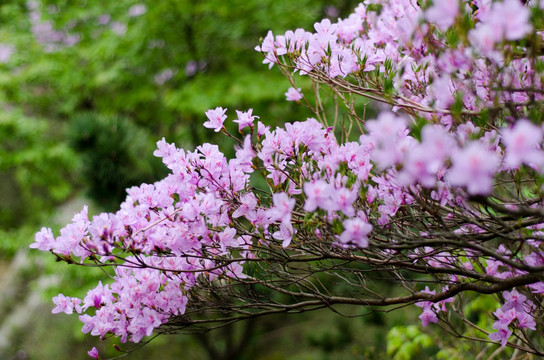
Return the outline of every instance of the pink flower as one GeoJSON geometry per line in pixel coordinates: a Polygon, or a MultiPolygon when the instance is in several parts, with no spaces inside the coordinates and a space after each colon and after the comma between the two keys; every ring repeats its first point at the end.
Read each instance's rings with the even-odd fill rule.
{"type": "Polygon", "coordinates": [[[301,91],[301,87],[296,89],[292,87],[291,86],[285,94],[287,102],[288,101],[298,101],[303,98],[303,95],[301,91]]]}
{"type": "Polygon", "coordinates": [[[237,218],[243,216],[244,216],[255,208],[257,204],[257,200],[253,193],[247,193],[243,195],[242,195],[240,199],[241,205],[233,212],[232,216],[233,218],[237,218]]]}
{"type": "Polygon", "coordinates": [[[436,315],[433,310],[429,307],[430,308],[424,308],[423,312],[422,313],[419,317],[422,322],[422,327],[426,327],[431,323],[438,323],[438,319],[436,315]]]}
{"type": "Polygon", "coordinates": [[[354,244],[359,247],[364,248],[368,247],[369,243],[367,235],[372,231],[372,225],[367,223],[358,217],[353,219],[348,219],[343,222],[344,230],[339,238],[340,242],[347,244],[354,244]]]}
{"type": "Polygon", "coordinates": [[[520,39],[526,35],[532,30],[532,26],[530,23],[530,12],[528,8],[522,5],[521,1],[517,0],[505,0],[501,2],[494,2],[490,12],[484,21],[492,25],[497,32],[497,29],[506,40],[516,40],[520,39]]]}
{"type": "Polygon", "coordinates": [[[246,112],[244,112],[236,110],[237,115],[238,119],[232,121],[239,124],[239,129],[240,131],[246,127],[250,127],[253,128],[253,126],[254,120],[260,118],[257,116],[252,116],[252,113],[253,109],[250,109],[246,112]]]}
{"type": "Polygon", "coordinates": [[[431,85],[430,89],[434,98],[436,99],[436,107],[441,108],[448,108],[454,101],[454,94],[456,90],[452,81],[449,75],[445,74],[444,75],[435,79],[431,85]]]}
{"type": "Polygon", "coordinates": [[[535,165],[539,168],[544,164],[544,154],[540,148],[540,144],[543,136],[541,128],[538,127],[527,120],[523,119],[518,121],[512,129],[504,129],[502,132],[502,140],[506,147],[505,165],[510,169],[514,169],[523,163],[535,165]]]}
{"type": "Polygon", "coordinates": [[[52,230],[48,228],[43,227],[35,236],[35,242],[28,247],[37,249],[43,251],[48,251],[54,248],[55,239],[53,235],[52,230]]]}
{"type": "Polygon", "coordinates": [[[519,312],[517,313],[518,327],[521,328],[527,328],[532,330],[536,330],[536,323],[533,316],[523,311],[524,312],[519,312]]]}
{"type": "Polygon", "coordinates": [[[514,309],[517,311],[522,312],[524,311],[523,306],[527,299],[527,297],[520,293],[515,289],[514,288],[511,292],[505,291],[503,294],[503,298],[504,296],[505,303],[502,308],[505,311],[512,309],[514,309]]]}
{"type": "Polygon", "coordinates": [[[208,119],[203,125],[204,127],[212,129],[216,132],[220,132],[223,127],[223,124],[227,117],[224,113],[228,110],[221,107],[217,107],[217,108],[206,111],[206,115],[208,119]]]}
{"type": "Polygon", "coordinates": [[[469,193],[473,195],[486,195],[490,193],[492,188],[492,183],[494,175],[499,165],[499,158],[497,154],[487,149],[483,144],[474,141],[461,150],[454,153],[452,157],[453,166],[447,174],[447,179],[451,186],[461,186],[466,187],[469,193]]]}
{"type": "Polygon", "coordinates": [[[496,322],[493,326],[493,328],[497,330],[497,332],[489,334],[489,339],[493,341],[499,341],[501,342],[501,346],[505,346],[508,341],[508,339],[512,334],[512,330],[509,329],[507,325],[502,324],[498,322],[496,322]]]}
{"type": "Polygon", "coordinates": [[[100,15],[97,20],[98,24],[103,25],[107,25],[111,19],[111,16],[108,14],[102,14],[104,15],[100,15]]]}
{"type": "Polygon", "coordinates": [[[88,355],[93,358],[96,359],[100,359],[97,348],[95,347],[93,347],[89,352],[88,350],[88,355]]]}
{"type": "Polygon", "coordinates": [[[289,219],[290,222],[291,212],[294,207],[296,203],[296,200],[291,198],[285,193],[274,193],[273,196],[273,202],[274,206],[269,210],[269,216],[277,220],[282,220],[289,219]]]}
{"type": "Polygon", "coordinates": [[[63,312],[67,314],[72,314],[75,309],[77,313],[81,313],[82,310],[80,306],[81,300],[76,298],[67,297],[62,294],[60,294],[52,299],[56,306],[52,311],[53,314],[63,312]]]}
{"type": "Polygon", "coordinates": [[[402,159],[402,154],[403,146],[410,146],[406,136],[406,128],[405,121],[401,118],[390,112],[381,112],[376,120],[370,120],[366,122],[366,127],[369,133],[368,135],[363,135],[360,140],[363,144],[370,143],[375,146],[371,154],[371,159],[376,162],[380,169],[384,169],[398,162],[402,159]]]}
{"type": "Polygon", "coordinates": [[[498,309],[494,312],[493,313],[497,319],[497,321],[503,325],[507,326],[513,321],[516,319],[516,313],[515,309],[511,309],[507,310],[503,308],[498,309]]]}
{"type": "Polygon", "coordinates": [[[9,62],[10,58],[14,51],[14,47],[12,45],[6,44],[0,44],[0,63],[5,63],[9,62]]]}
{"type": "Polygon", "coordinates": [[[452,26],[459,12],[459,0],[441,0],[433,2],[433,6],[426,11],[426,16],[427,20],[436,24],[440,30],[445,31],[451,26],[452,26]]]}
{"type": "Polygon", "coordinates": [[[127,25],[123,23],[115,21],[110,24],[110,29],[115,33],[120,36],[126,35],[125,34],[127,30],[127,25]]]}
{"type": "Polygon", "coordinates": [[[270,128],[271,127],[266,126],[260,121],[258,121],[257,126],[257,134],[259,137],[262,136],[268,132],[269,132],[270,128]]]}
{"type": "Polygon", "coordinates": [[[436,125],[426,125],[421,132],[422,142],[405,154],[403,169],[399,176],[399,180],[402,184],[409,185],[418,183],[425,187],[434,187],[437,181],[437,175],[442,167],[447,156],[451,152],[455,149],[455,143],[450,134],[442,126],[436,125]]]}
{"type": "Polygon", "coordinates": [[[304,191],[307,198],[303,209],[309,212],[315,211],[318,207],[325,210],[332,210],[333,206],[331,195],[334,189],[330,184],[323,180],[318,180],[312,183],[308,182],[304,184],[304,191]]]}
{"type": "Polygon", "coordinates": [[[280,225],[280,229],[272,235],[275,239],[280,240],[282,240],[282,247],[285,248],[289,246],[292,240],[292,236],[294,235],[295,231],[291,223],[289,222],[282,221],[280,225]]]}
{"type": "Polygon", "coordinates": [[[115,299],[110,289],[109,290],[109,285],[103,286],[100,280],[97,287],[88,291],[86,296],[84,299],[83,309],[85,310],[91,307],[98,309],[104,305],[111,304],[115,299]]]}
{"type": "Polygon", "coordinates": [[[131,6],[128,11],[128,15],[131,17],[137,17],[142,15],[146,13],[147,9],[145,5],[143,4],[137,4],[132,6],[131,6]]]}
{"type": "Polygon", "coordinates": [[[334,206],[335,210],[340,212],[347,216],[355,216],[355,211],[353,207],[353,203],[357,200],[358,194],[358,189],[356,188],[352,190],[345,188],[341,188],[337,190],[332,199],[334,206]]]}
{"type": "Polygon", "coordinates": [[[314,27],[317,33],[318,34],[324,37],[326,36],[333,35],[336,31],[338,25],[336,24],[332,24],[330,20],[328,19],[324,19],[320,22],[315,22],[314,27]]]}
{"type": "MultiPolygon", "coordinates": [[[[416,306],[424,308],[428,308],[432,306],[434,304],[430,301],[420,301],[414,304],[416,305],[416,306]]],[[[436,290],[430,290],[428,286],[426,286],[424,290],[421,291],[421,293],[424,293],[434,295],[436,294],[436,290]]],[[[429,249],[431,248],[427,248],[425,249],[429,249]]]]}

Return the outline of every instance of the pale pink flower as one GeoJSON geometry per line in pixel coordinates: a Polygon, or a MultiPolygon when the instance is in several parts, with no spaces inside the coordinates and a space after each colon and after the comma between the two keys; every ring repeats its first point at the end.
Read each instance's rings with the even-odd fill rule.
{"type": "Polygon", "coordinates": [[[274,219],[283,221],[287,219],[290,221],[291,216],[291,212],[294,207],[296,203],[296,200],[291,198],[285,193],[274,193],[273,196],[273,201],[274,207],[270,208],[269,213],[270,217],[274,218],[274,219]]]}
{"type": "Polygon", "coordinates": [[[285,92],[286,100],[289,101],[298,101],[303,98],[303,96],[300,88],[294,89],[296,88],[290,87],[286,93],[285,92]]]}
{"type": "Polygon", "coordinates": [[[97,20],[98,24],[102,25],[106,25],[110,22],[111,18],[112,17],[108,14],[102,14],[104,15],[100,15],[97,20]]]}
{"type": "Polygon", "coordinates": [[[469,193],[473,195],[486,195],[491,192],[493,179],[495,173],[499,165],[499,158],[496,153],[488,150],[485,146],[478,142],[473,141],[467,146],[461,150],[455,152],[452,157],[453,166],[446,175],[449,185],[466,187],[469,193]]]}
{"type": "Polygon", "coordinates": [[[340,242],[344,244],[352,244],[356,245],[361,248],[365,248],[369,246],[368,234],[372,231],[372,225],[366,222],[359,218],[355,218],[353,219],[348,219],[343,222],[344,230],[339,237],[340,242]]]}
{"type": "Polygon", "coordinates": [[[445,31],[451,26],[452,26],[459,12],[459,0],[440,0],[433,2],[433,6],[426,11],[426,16],[427,20],[431,22],[436,24],[440,30],[445,31]]]}
{"type": "Polygon", "coordinates": [[[81,313],[81,308],[80,306],[81,300],[76,298],[67,297],[62,294],[60,294],[52,299],[56,306],[52,311],[53,314],[63,312],[67,314],[72,314],[75,309],[77,313],[81,313]]]}
{"type": "Polygon", "coordinates": [[[43,251],[48,251],[54,248],[55,243],[55,239],[53,235],[52,230],[49,228],[42,227],[42,228],[35,236],[35,242],[28,247],[37,249],[43,251]]]}
{"type": "Polygon", "coordinates": [[[491,10],[488,15],[484,20],[485,22],[490,24],[496,31],[498,30],[501,36],[508,40],[516,40],[520,39],[526,35],[532,30],[532,26],[530,23],[530,10],[518,0],[505,0],[501,2],[494,2],[491,10]]]}
{"type": "Polygon", "coordinates": [[[100,359],[98,351],[96,347],[93,347],[92,349],[88,351],[88,355],[93,358],[96,359],[100,359]]]}
{"type": "Polygon", "coordinates": [[[512,330],[508,328],[508,326],[503,324],[499,322],[496,322],[493,326],[493,328],[497,330],[497,332],[489,334],[489,339],[493,341],[499,341],[501,342],[501,346],[505,346],[508,341],[508,339],[512,334],[512,330]]]}
{"type": "Polygon", "coordinates": [[[253,108],[252,110],[251,107],[248,111],[244,112],[236,110],[236,113],[238,117],[238,119],[232,121],[239,124],[239,129],[240,131],[246,127],[250,126],[249,127],[253,128],[254,120],[259,118],[259,116],[252,115],[253,108]]]}
{"type": "Polygon", "coordinates": [[[253,193],[247,193],[243,195],[242,195],[240,199],[241,204],[239,206],[233,213],[231,217],[236,218],[243,216],[244,216],[249,212],[255,209],[255,208],[257,204],[257,199],[253,193]]]}
{"type": "Polygon", "coordinates": [[[422,322],[422,327],[426,327],[431,323],[438,323],[438,319],[437,316],[434,311],[430,308],[424,308],[422,314],[420,314],[419,318],[422,322]]]}
{"type": "Polygon", "coordinates": [[[123,23],[115,21],[110,24],[110,29],[115,33],[120,36],[122,36],[126,34],[127,29],[127,25],[123,23]]]}
{"type": "Polygon", "coordinates": [[[128,15],[131,17],[137,17],[142,15],[146,13],[147,9],[145,5],[143,4],[137,4],[132,6],[131,6],[128,11],[128,15]]]}
{"type": "Polygon", "coordinates": [[[227,110],[220,107],[216,107],[218,108],[208,110],[205,114],[208,119],[203,125],[204,127],[212,129],[216,132],[220,132],[223,127],[223,125],[227,117],[225,114],[227,110]]]}
{"type": "Polygon", "coordinates": [[[14,47],[12,45],[6,44],[0,44],[0,63],[5,63],[9,62],[10,58],[14,51],[14,47]]]}
{"type": "Polygon", "coordinates": [[[357,199],[358,195],[358,189],[356,188],[352,190],[342,187],[336,191],[332,198],[334,205],[335,210],[338,211],[347,216],[354,216],[355,212],[353,204],[357,199]]]}
{"type": "Polygon", "coordinates": [[[514,127],[510,129],[507,128],[502,130],[502,140],[506,147],[505,152],[505,164],[508,168],[513,169],[524,163],[537,166],[537,168],[544,164],[544,154],[540,147],[543,136],[541,128],[524,119],[517,121],[514,127]]]}
{"type": "Polygon", "coordinates": [[[315,211],[318,207],[325,210],[332,210],[334,204],[333,203],[331,198],[334,188],[330,184],[323,180],[318,180],[314,182],[308,182],[304,184],[304,191],[306,195],[306,201],[303,209],[309,212],[315,211]]]}

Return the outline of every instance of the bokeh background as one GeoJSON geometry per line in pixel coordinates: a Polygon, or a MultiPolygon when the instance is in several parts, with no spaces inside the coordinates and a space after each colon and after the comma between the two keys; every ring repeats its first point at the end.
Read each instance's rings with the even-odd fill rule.
{"type": "MultiPolygon", "coordinates": [[[[279,33],[300,27],[310,31],[317,20],[347,16],[357,1],[323,0],[171,0],[149,1],[123,0],[13,0],[0,3],[0,359],[88,359],[87,352],[95,345],[103,355],[120,356],[114,345],[128,351],[136,348],[113,339],[105,341],[80,333],[81,325],[75,315],[51,315],[51,297],[61,292],[71,296],[83,297],[88,289],[100,280],[107,281],[107,276],[97,269],[84,269],[55,262],[54,257],[27,249],[35,234],[44,225],[57,231],[85,204],[89,204],[91,214],[115,210],[124,198],[126,188],[144,182],[153,182],[164,176],[167,170],[152,154],[157,141],[163,137],[181,147],[192,149],[203,142],[219,143],[224,152],[233,153],[232,144],[202,126],[205,110],[219,106],[230,108],[228,114],[252,108],[262,121],[272,126],[291,121],[303,120],[312,115],[307,109],[286,101],[284,94],[291,85],[276,68],[269,71],[254,48],[269,30],[279,33]]],[[[161,336],[127,357],[133,359],[341,359],[425,358],[447,347],[417,325],[417,310],[388,313],[377,312],[365,317],[342,317],[328,310],[288,317],[271,317],[243,323],[207,334],[161,336]]],[[[363,314],[366,309],[338,309],[352,316],[363,314]]],[[[311,91],[309,84],[302,81],[303,91],[311,91]]]]}

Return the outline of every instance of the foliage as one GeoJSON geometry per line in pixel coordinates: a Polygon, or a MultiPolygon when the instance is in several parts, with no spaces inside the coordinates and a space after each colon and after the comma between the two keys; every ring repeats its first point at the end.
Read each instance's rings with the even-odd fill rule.
{"type": "Polygon", "coordinates": [[[122,118],[91,113],[81,113],[72,119],[69,127],[67,136],[73,149],[81,156],[84,164],[82,174],[89,188],[89,196],[95,199],[107,209],[115,208],[125,198],[125,189],[143,182],[153,182],[157,174],[166,173],[158,160],[152,156],[153,142],[149,137],[148,133],[131,123],[130,118],[122,118]]]}
{"type": "MultiPolygon", "coordinates": [[[[296,7],[305,11],[284,14],[283,9],[294,5],[287,1],[247,1],[234,12],[231,4],[219,1],[207,1],[196,4],[190,1],[167,1],[143,3],[134,1],[94,1],[85,3],[65,1],[29,1],[4,2],[0,6],[0,87],[3,112],[1,141],[4,149],[1,154],[2,189],[13,189],[5,194],[0,210],[0,223],[3,229],[35,224],[38,218],[47,218],[54,207],[83,188],[87,189],[93,200],[109,210],[118,205],[123,197],[125,188],[137,183],[158,181],[165,173],[149,161],[152,156],[147,144],[163,136],[193,147],[209,136],[195,125],[198,115],[221,99],[228,105],[242,107],[249,103],[264,109],[270,101],[281,98],[285,84],[279,75],[253,76],[262,71],[258,58],[246,56],[266,28],[266,19],[276,19],[277,29],[285,29],[298,22],[308,26],[321,16],[326,2],[302,1],[296,7]],[[112,141],[108,143],[109,153],[103,155],[106,133],[102,134],[99,142],[80,149],[75,131],[90,131],[81,128],[82,118],[97,117],[95,131],[102,131],[98,126],[115,118],[131,127],[126,133],[115,133],[114,129],[107,130],[112,137],[139,136],[138,141],[112,141]],[[113,152],[123,154],[126,158],[109,161],[113,152]],[[136,160],[137,151],[147,154],[147,158],[136,160]]],[[[296,106],[275,106],[274,114],[281,119],[297,113],[296,106]]]]}
{"type": "Polygon", "coordinates": [[[21,111],[5,109],[0,115],[0,182],[4,190],[0,207],[0,221],[3,229],[7,230],[22,226],[23,222],[44,221],[43,215],[49,211],[57,204],[65,200],[71,192],[71,174],[77,165],[76,156],[66,144],[56,142],[57,138],[51,134],[55,132],[54,125],[50,126],[46,121],[23,115],[21,111]]]}

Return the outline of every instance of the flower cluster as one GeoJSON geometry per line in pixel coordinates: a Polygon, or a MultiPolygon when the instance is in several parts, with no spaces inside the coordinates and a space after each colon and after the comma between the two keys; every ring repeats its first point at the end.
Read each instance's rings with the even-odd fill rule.
{"type": "Polygon", "coordinates": [[[516,327],[521,329],[525,328],[533,330],[536,330],[536,324],[533,317],[532,312],[534,308],[534,304],[525,296],[514,289],[510,292],[506,291],[503,294],[505,302],[502,307],[498,309],[493,313],[497,320],[493,325],[493,329],[498,330],[495,332],[490,334],[489,338],[494,341],[500,341],[502,346],[506,346],[505,345],[512,334],[512,330],[508,327],[514,322],[516,327]]]}
{"type": "MultiPolygon", "coordinates": [[[[42,228],[31,247],[51,252],[65,262],[114,267],[113,284],[99,285],[82,300],[58,295],[54,312],[79,313],[86,332],[103,337],[110,333],[135,342],[179,318],[189,322],[188,308],[199,305],[205,291],[217,285],[223,292],[235,287],[224,284],[260,285],[295,299],[306,299],[295,306],[342,303],[382,306],[413,303],[424,310],[420,317],[424,327],[437,321],[462,292],[497,293],[504,300],[489,338],[505,346],[513,332],[537,327],[533,311],[540,305],[521,293],[541,299],[544,294],[542,236],[544,150],[541,111],[544,103],[542,57],[531,53],[523,41],[543,37],[534,24],[529,9],[516,0],[494,1],[436,1],[423,9],[410,0],[366,1],[360,4],[349,18],[315,23],[315,34],[299,29],[275,37],[270,31],[257,50],[265,54],[264,64],[281,66],[294,85],[285,94],[288,101],[311,103],[294,84],[291,71],[331,88],[336,99],[347,106],[346,117],[360,128],[359,137],[329,124],[321,108],[313,109],[317,116],[271,129],[251,110],[235,112],[238,135],[229,134],[228,109],[220,107],[206,111],[204,127],[238,140],[234,158],[228,159],[215,144],[204,144],[189,152],[159,140],[155,153],[171,171],[163,180],[127,189],[127,197],[116,213],[95,215],[90,221],[86,207],[55,237],[50,229],[42,228]],[[372,270],[389,272],[392,279],[400,281],[408,295],[385,299],[365,283],[372,270]],[[322,289],[321,272],[358,287],[361,299],[333,295],[322,289]],[[354,103],[361,96],[388,107],[374,118],[363,116],[354,103]],[[410,288],[404,271],[419,277],[410,288]],[[418,281],[439,285],[418,291],[418,281]],[[293,277],[288,279],[289,262],[296,263],[293,277]],[[504,14],[514,14],[507,24],[504,14]]],[[[250,306],[287,311],[287,307],[247,295],[250,306]]],[[[528,345],[524,350],[541,356],[544,351],[528,345]]],[[[235,301],[245,301],[240,292],[236,292],[235,301]]],[[[462,312],[462,306],[450,307],[462,312]]]]}

